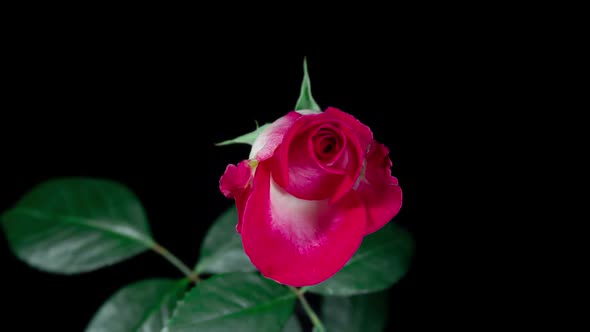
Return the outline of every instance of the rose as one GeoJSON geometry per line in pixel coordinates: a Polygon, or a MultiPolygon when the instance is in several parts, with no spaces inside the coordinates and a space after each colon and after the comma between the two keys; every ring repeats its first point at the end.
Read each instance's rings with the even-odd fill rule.
{"type": "Polygon", "coordinates": [[[329,278],[342,268],[357,250],[364,236],[381,228],[397,214],[401,206],[402,194],[396,178],[392,177],[390,171],[392,164],[388,156],[389,150],[383,145],[375,141],[370,129],[352,116],[334,108],[329,108],[323,113],[308,111],[291,112],[277,120],[259,135],[253,144],[249,158],[236,165],[228,165],[220,181],[220,189],[226,197],[235,199],[238,212],[238,223],[236,229],[241,235],[245,252],[263,275],[280,283],[299,287],[319,283],[329,278]]]}

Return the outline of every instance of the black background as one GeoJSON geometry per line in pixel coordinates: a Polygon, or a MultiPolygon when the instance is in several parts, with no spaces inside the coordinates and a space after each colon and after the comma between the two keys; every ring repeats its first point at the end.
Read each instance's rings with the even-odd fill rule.
{"type": "MultiPolygon", "coordinates": [[[[204,233],[216,216],[233,203],[219,192],[218,181],[228,163],[235,163],[247,157],[250,147],[243,145],[215,147],[214,143],[238,136],[255,128],[254,119],[262,124],[276,119],[292,109],[298,96],[302,73],[302,55],[240,55],[226,52],[219,55],[173,48],[149,47],[133,51],[123,44],[109,47],[40,47],[20,53],[11,65],[1,123],[3,153],[0,176],[0,210],[5,211],[23,194],[41,181],[60,176],[91,176],[119,181],[133,190],[146,207],[155,239],[191,266],[196,262],[204,233]]],[[[473,115],[470,110],[477,107],[480,115],[494,108],[493,99],[486,90],[490,84],[485,77],[498,75],[488,62],[478,62],[476,53],[453,53],[435,47],[408,49],[389,54],[353,55],[342,52],[308,56],[313,95],[322,108],[333,106],[353,115],[371,128],[376,139],[391,148],[392,173],[398,178],[404,194],[404,204],[395,221],[408,229],[415,237],[417,251],[409,274],[392,288],[389,328],[396,331],[414,331],[422,324],[454,319],[440,313],[454,310],[456,299],[439,297],[440,290],[450,287],[443,282],[451,276],[450,257],[440,253],[454,250],[451,241],[441,241],[441,228],[459,226],[457,212],[452,204],[446,204],[460,189],[455,175],[470,171],[472,165],[481,161],[464,145],[488,118],[473,115]]],[[[8,306],[3,315],[3,325],[17,324],[22,331],[82,331],[102,302],[123,285],[148,277],[180,277],[179,272],[156,254],[149,252],[119,264],[81,275],[67,276],[47,274],[29,267],[15,258],[2,237],[0,248],[2,266],[1,301],[8,306]]],[[[451,279],[461,281],[463,277],[455,275],[451,279]]]]}

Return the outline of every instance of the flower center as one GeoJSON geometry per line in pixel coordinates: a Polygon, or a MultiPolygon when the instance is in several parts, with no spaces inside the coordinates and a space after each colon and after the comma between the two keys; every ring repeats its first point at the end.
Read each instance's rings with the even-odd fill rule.
{"type": "Polygon", "coordinates": [[[317,159],[324,162],[328,162],[334,158],[334,154],[337,154],[342,147],[342,145],[337,134],[330,129],[321,129],[312,137],[313,147],[313,151],[317,159]]]}
{"type": "Polygon", "coordinates": [[[321,149],[322,153],[326,154],[333,150],[336,143],[334,139],[330,137],[321,141],[321,149]]]}

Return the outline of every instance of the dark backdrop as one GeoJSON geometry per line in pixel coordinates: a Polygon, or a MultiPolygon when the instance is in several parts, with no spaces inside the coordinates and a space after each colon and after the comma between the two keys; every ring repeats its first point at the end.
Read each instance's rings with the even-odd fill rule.
{"type": "MultiPolygon", "coordinates": [[[[274,120],[292,109],[298,96],[302,72],[302,56],[213,54],[177,49],[147,48],[130,52],[127,46],[72,48],[53,45],[19,53],[11,65],[1,123],[3,155],[0,166],[0,210],[8,209],[23,194],[41,181],[58,176],[88,176],[112,179],[127,185],[137,194],[147,210],[155,238],[189,265],[195,263],[204,233],[214,218],[232,203],[218,191],[218,180],[228,163],[236,163],[247,156],[250,147],[243,145],[215,147],[214,143],[240,135],[255,128],[254,119],[262,124],[274,120]]],[[[484,64],[462,62],[462,55],[446,56],[439,49],[408,49],[395,54],[349,55],[334,51],[331,55],[308,56],[313,95],[322,107],[333,106],[352,114],[371,128],[376,138],[391,149],[392,173],[397,176],[404,193],[404,204],[395,221],[410,230],[416,240],[417,250],[410,273],[392,289],[389,326],[396,331],[414,330],[425,321],[432,322],[440,318],[438,312],[453,305],[437,297],[437,289],[444,286],[439,280],[450,272],[434,252],[440,252],[439,225],[453,218],[453,211],[439,201],[453,194],[452,176],[446,172],[455,150],[454,144],[463,140],[454,122],[479,91],[473,77],[483,70],[484,64]]],[[[4,238],[0,236],[1,288],[4,326],[16,325],[18,331],[81,331],[104,300],[123,285],[146,277],[179,277],[179,273],[158,255],[149,252],[119,264],[86,274],[67,276],[47,274],[26,266],[10,253],[4,238]]],[[[452,169],[460,171],[468,166],[457,164],[452,169]]]]}

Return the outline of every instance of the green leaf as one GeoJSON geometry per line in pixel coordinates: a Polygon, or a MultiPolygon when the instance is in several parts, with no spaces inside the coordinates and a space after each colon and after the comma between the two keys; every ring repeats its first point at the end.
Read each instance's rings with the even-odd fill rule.
{"type": "Polygon", "coordinates": [[[310,110],[318,112],[321,112],[321,109],[314,99],[311,92],[311,85],[309,76],[308,71],[306,58],[304,58],[303,66],[304,74],[299,98],[298,99],[295,108],[296,111],[303,110],[310,110]]]}
{"type": "Polygon", "coordinates": [[[189,282],[185,280],[179,281],[167,279],[150,279],[131,284],[121,289],[108,299],[97,312],[84,332],[160,332],[170,317],[178,301],[184,293],[189,282]]]}
{"type": "Polygon", "coordinates": [[[221,146],[233,144],[248,144],[252,145],[258,136],[266,129],[272,124],[270,122],[259,127],[255,130],[254,131],[238,137],[230,140],[228,140],[218,143],[214,144],[217,146],[221,146]]]}
{"type": "Polygon", "coordinates": [[[360,295],[349,297],[339,297],[333,296],[324,298],[322,304],[320,313],[321,319],[325,326],[327,331],[352,332],[380,332],[384,331],[387,321],[388,313],[388,299],[387,292],[380,292],[364,295],[360,295]]]}
{"type": "Polygon", "coordinates": [[[282,331],[283,332],[301,332],[303,331],[299,321],[296,315],[294,313],[289,319],[285,325],[285,326],[282,331]]]}
{"type": "Polygon", "coordinates": [[[410,264],[414,249],[412,238],[408,232],[391,221],[390,223],[377,232],[365,237],[361,246],[357,252],[350,260],[336,275],[320,284],[308,288],[310,292],[326,295],[339,295],[344,296],[370,293],[386,289],[401,279],[406,273],[410,264]]]}
{"type": "Polygon", "coordinates": [[[213,273],[217,274],[233,272],[246,272],[255,271],[256,269],[248,257],[244,252],[240,234],[235,230],[238,220],[237,209],[234,205],[219,216],[208,231],[201,248],[199,261],[195,269],[195,273],[213,273]]]}
{"type": "Polygon", "coordinates": [[[35,187],[20,200],[16,205],[1,216],[9,246],[16,256],[30,265],[48,272],[70,274],[90,271],[119,262],[147,250],[154,244],[144,210],[136,196],[124,186],[111,181],[85,178],[62,178],[47,181],[35,187]]]}
{"type": "Polygon", "coordinates": [[[237,273],[235,274],[218,275],[204,281],[190,291],[177,307],[164,332],[222,331],[258,332],[262,331],[266,332],[281,331],[293,312],[296,296],[287,288],[277,283],[252,273],[237,273]]]}

